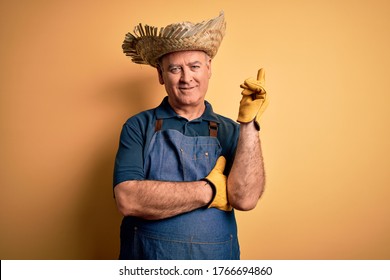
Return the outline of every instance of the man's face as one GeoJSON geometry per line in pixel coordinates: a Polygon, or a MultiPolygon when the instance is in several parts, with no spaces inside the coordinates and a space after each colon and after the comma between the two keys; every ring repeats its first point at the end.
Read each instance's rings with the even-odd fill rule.
{"type": "Polygon", "coordinates": [[[211,60],[203,51],[181,51],[168,54],[162,57],[161,62],[160,69],[158,69],[160,83],[165,85],[165,88],[168,95],[169,102],[174,109],[177,108],[197,106],[204,106],[204,100],[208,87],[208,82],[211,76],[211,60]]]}

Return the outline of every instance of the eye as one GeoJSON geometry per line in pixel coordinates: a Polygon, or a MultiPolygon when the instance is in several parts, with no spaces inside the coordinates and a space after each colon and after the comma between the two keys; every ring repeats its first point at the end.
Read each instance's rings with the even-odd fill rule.
{"type": "Polygon", "coordinates": [[[181,67],[175,66],[171,67],[169,69],[170,72],[176,74],[181,72],[181,67]]]}
{"type": "Polygon", "coordinates": [[[192,65],[191,67],[192,71],[193,69],[194,71],[199,69],[201,67],[198,65],[192,65]]]}

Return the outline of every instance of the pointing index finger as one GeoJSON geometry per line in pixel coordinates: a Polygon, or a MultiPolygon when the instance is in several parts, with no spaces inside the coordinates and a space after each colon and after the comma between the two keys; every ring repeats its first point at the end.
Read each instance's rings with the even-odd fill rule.
{"type": "Polygon", "coordinates": [[[262,68],[261,67],[258,71],[257,78],[257,80],[261,82],[263,85],[265,82],[265,70],[262,68]]]}

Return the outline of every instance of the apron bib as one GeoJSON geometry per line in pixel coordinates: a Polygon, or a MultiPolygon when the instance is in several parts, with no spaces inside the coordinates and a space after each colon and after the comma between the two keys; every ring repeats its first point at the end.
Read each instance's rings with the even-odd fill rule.
{"type": "MultiPolygon", "coordinates": [[[[150,221],[135,217],[124,217],[121,227],[121,259],[239,259],[239,248],[237,236],[237,229],[234,211],[228,212],[222,211],[215,208],[202,208],[169,218],[155,221],[150,221]]],[[[197,181],[207,176],[213,168],[222,150],[217,137],[201,136],[192,137],[183,135],[178,130],[167,130],[159,130],[153,135],[145,162],[145,168],[146,180],[175,181],[197,181]]]]}

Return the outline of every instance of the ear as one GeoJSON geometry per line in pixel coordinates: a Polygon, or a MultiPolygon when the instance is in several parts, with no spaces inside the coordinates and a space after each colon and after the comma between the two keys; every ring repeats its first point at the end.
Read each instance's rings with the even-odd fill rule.
{"type": "Polygon", "coordinates": [[[157,64],[157,68],[156,68],[158,73],[159,83],[162,85],[164,85],[164,79],[163,81],[162,71],[159,64],[158,66],[157,64]]]}
{"type": "Polygon", "coordinates": [[[209,58],[207,66],[208,66],[208,74],[209,80],[211,78],[212,74],[211,67],[212,63],[212,59],[210,58],[209,58]]]}

